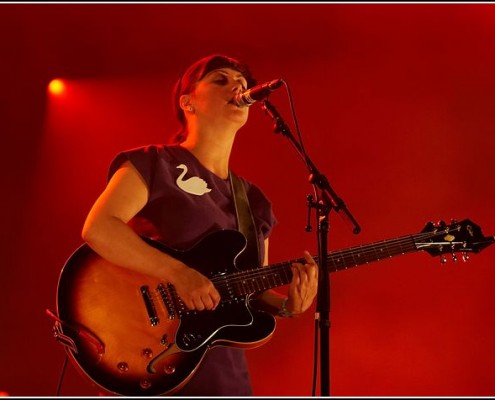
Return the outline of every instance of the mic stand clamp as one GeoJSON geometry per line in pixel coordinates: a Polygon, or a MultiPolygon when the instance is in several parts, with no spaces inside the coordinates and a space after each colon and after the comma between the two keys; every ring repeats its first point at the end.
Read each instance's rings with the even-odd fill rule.
{"type": "Polygon", "coordinates": [[[311,183],[320,189],[325,197],[325,200],[331,203],[332,209],[333,207],[351,227],[354,234],[360,233],[361,229],[359,225],[347,208],[345,204],[339,196],[335,192],[330,185],[327,178],[323,175],[320,172],[312,161],[305,152],[301,145],[297,142],[286,123],[275,108],[269,101],[265,99],[261,103],[262,108],[274,121],[273,129],[276,134],[280,133],[289,139],[291,143],[295,148],[299,155],[302,157],[310,172],[309,181],[311,183]]]}
{"type": "Polygon", "coordinates": [[[308,224],[305,228],[308,232],[312,230],[309,220],[312,207],[316,210],[318,223],[317,235],[318,239],[319,265],[320,271],[319,276],[316,309],[316,317],[318,321],[318,327],[320,334],[320,396],[329,396],[330,390],[330,374],[329,357],[330,353],[329,338],[330,321],[329,317],[330,307],[330,277],[328,265],[328,248],[329,214],[333,208],[343,217],[345,221],[351,224],[353,233],[358,234],[361,229],[357,222],[347,209],[344,203],[331,188],[326,177],[322,175],[305,152],[301,144],[296,141],[288,126],[272,104],[266,98],[261,104],[263,111],[274,120],[273,130],[276,134],[281,133],[288,138],[298,153],[303,159],[309,171],[309,181],[315,188],[316,202],[312,195],[307,195],[308,206],[308,224]]]}

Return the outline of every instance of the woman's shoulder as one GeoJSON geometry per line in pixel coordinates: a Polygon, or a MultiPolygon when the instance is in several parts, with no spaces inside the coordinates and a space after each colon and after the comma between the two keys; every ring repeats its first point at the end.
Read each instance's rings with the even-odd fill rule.
{"type": "Polygon", "coordinates": [[[122,150],[116,154],[110,164],[108,176],[108,179],[120,168],[125,161],[130,161],[139,172],[143,175],[152,175],[152,171],[157,165],[157,160],[162,159],[169,160],[173,157],[167,146],[169,145],[159,144],[147,144],[122,150]]]}
{"type": "Polygon", "coordinates": [[[167,159],[174,159],[182,153],[182,149],[178,145],[168,144],[148,144],[146,145],[138,146],[121,151],[119,154],[125,154],[128,156],[155,157],[167,159]]]}

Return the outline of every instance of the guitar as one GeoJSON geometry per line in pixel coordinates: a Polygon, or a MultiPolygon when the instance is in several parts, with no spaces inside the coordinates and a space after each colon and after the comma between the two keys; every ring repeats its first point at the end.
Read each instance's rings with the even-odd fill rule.
{"type": "MultiPolygon", "coordinates": [[[[235,260],[245,247],[245,238],[239,231],[221,230],[207,236],[187,251],[171,249],[156,241],[144,238],[150,245],[180,260],[201,272],[215,270],[207,275],[221,294],[222,301],[214,311],[202,311],[188,310],[177,295],[172,285],[112,264],[99,256],[84,243],[69,257],[60,274],[57,291],[57,315],[50,313],[56,320],[54,328],[55,337],[62,343],[74,364],[98,387],[111,394],[148,396],[172,394],[185,385],[192,377],[209,349],[219,345],[246,348],[254,348],[267,342],[275,331],[276,322],[272,315],[258,310],[250,304],[253,294],[290,283],[292,275],[290,264],[305,261],[301,258],[261,268],[238,270],[235,265],[235,260]]],[[[471,252],[477,253],[494,242],[495,237],[484,237],[479,227],[468,219],[448,225],[428,223],[420,233],[328,253],[328,268],[333,272],[405,254],[423,250],[436,257],[451,252],[455,262],[458,252],[466,260],[471,252]]]]}

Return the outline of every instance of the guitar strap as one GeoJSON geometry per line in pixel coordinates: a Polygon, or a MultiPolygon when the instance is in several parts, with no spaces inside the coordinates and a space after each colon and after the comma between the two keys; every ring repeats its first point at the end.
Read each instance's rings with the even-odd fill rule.
{"type": "Polygon", "coordinates": [[[247,241],[246,247],[236,260],[237,267],[251,267],[253,268],[261,265],[260,259],[259,244],[254,221],[246,191],[245,186],[239,177],[230,171],[229,176],[233,195],[237,218],[238,225],[238,229],[245,237],[247,241]]]}

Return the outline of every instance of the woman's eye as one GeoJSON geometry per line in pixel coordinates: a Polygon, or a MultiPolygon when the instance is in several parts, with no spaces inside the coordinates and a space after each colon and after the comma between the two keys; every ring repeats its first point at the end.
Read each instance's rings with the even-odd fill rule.
{"type": "Polygon", "coordinates": [[[218,84],[223,85],[227,84],[228,81],[226,77],[220,77],[214,80],[214,82],[218,84]]]}

